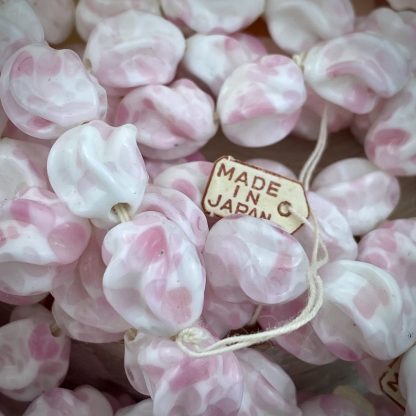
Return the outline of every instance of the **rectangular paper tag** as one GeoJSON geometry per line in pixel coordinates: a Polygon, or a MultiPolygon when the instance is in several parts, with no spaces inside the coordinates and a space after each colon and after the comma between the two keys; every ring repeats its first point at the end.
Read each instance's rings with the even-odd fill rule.
{"type": "Polygon", "coordinates": [[[287,232],[292,234],[302,226],[303,222],[291,213],[295,212],[303,218],[309,218],[309,208],[304,189],[301,183],[266,170],[250,165],[227,156],[219,158],[215,163],[208,182],[202,202],[203,208],[208,215],[223,217],[234,214],[250,215],[258,218],[267,219],[275,223],[287,232]]]}
{"type": "Polygon", "coordinates": [[[390,364],[387,369],[380,378],[379,384],[382,392],[404,410],[406,405],[406,401],[401,394],[399,388],[399,372],[401,360],[401,357],[399,357],[390,364]]]}

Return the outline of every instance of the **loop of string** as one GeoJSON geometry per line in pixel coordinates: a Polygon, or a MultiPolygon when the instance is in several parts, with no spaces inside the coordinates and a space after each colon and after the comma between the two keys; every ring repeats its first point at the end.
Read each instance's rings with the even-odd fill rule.
{"type": "MultiPolygon", "coordinates": [[[[309,213],[313,224],[293,210],[290,213],[314,230],[314,240],[308,276],[308,299],[305,307],[296,317],[280,326],[264,331],[252,334],[231,336],[216,342],[206,347],[199,345],[206,339],[202,329],[196,327],[183,329],[177,336],[176,341],[179,347],[188,355],[195,358],[207,357],[237,350],[268,341],[273,338],[286,334],[291,333],[309,323],[318,313],[323,303],[323,284],[318,272],[319,268],[328,262],[328,251],[320,236],[319,226],[313,212],[309,213]],[[322,257],[318,254],[322,247],[322,257]]],[[[325,105],[323,112],[318,140],[315,148],[302,169],[299,178],[304,185],[305,191],[309,190],[310,182],[314,172],[323,155],[327,144],[328,136],[327,120],[328,116],[328,109],[325,105]]],[[[249,324],[254,324],[261,312],[262,306],[259,304],[249,324]]],[[[295,61],[300,65],[305,57],[302,53],[295,61]]]]}

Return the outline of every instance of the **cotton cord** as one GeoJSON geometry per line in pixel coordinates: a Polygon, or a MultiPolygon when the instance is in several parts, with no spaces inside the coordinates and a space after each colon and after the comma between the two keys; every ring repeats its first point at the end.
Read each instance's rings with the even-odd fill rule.
{"type": "Polygon", "coordinates": [[[299,180],[303,183],[305,191],[309,190],[312,177],[322,157],[327,145],[328,139],[328,108],[325,104],[321,120],[319,136],[315,148],[304,165],[301,171],[299,176],[299,180]]]}
{"type": "Polygon", "coordinates": [[[126,222],[131,221],[131,219],[128,208],[128,205],[123,203],[118,203],[120,204],[116,204],[112,209],[113,211],[117,216],[120,222],[126,222]]]}

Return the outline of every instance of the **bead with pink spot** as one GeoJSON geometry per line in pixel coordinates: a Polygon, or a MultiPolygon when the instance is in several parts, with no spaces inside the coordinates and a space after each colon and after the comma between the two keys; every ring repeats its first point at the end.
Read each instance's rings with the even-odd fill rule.
{"type": "Polygon", "coordinates": [[[5,112],[10,120],[21,130],[31,136],[41,139],[54,139],[70,128],[91,120],[104,118],[107,110],[107,100],[105,91],[85,69],[80,59],[76,53],[68,49],[56,50],[42,44],[32,44],[18,50],[15,54],[8,59],[3,68],[0,79],[0,97],[5,112]]]}
{"type": "Polygon", "coordinates": [[[224,81],[218,97],[217,108],[222,128],[225,135],[231,142],[248,147],[261,147],[275,143],[283,139],[293,130],[300,115],[301,109],[306,100],[306,92],[304,84],[302,71],[292,60],[282,55],[266,55],[254,62],[241,65],[224,81]]]}

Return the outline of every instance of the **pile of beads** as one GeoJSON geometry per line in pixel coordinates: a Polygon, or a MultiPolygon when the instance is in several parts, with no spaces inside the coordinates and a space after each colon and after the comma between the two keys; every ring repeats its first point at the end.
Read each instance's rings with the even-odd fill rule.
{"type": "MultiPolygon", "coordinates": [[[[398,176],[416,176],[416,57],[416,8],[412,0],[395,0],[365,16],[357,16],[351,0],[88,0],[72,1],[0,0],[0,303],[14,305],[8,322],[0,327],[0,393],[8,399],[28,403],[24,416],[96,415],[111,416],[309,416],[416,415],[416,403],[412,389],[416,379],[415,353],[416,303],[416,218],[389,219],[402,197],[398,176]],[[222,219],[205,214],[203,201],[215,165],[199,151],[209,142],[226,139],[245,148],[262,181],[262,172],[302,185],[310,214],[305,218],[291,205],[286,215],[299,219],[303,225],[291,234],[280,223],[236,212],[222,219]],[[71,362],[71,343],[116,344],[124,351],[124,373],[137,394],[134,399],[102,392],[78,379],[76,385],[64,380],[71,362]],[[320,395],[297,387],[296,372],[283,360],[270,360],[270,349],[295,359],[302,369],[344,361],[357,370],[367,387],[359,392],[351,386],[328,386],[320,395]],[[291,133],[316,142],[316,147],[298,176],[281,162],[256,157],[255,148],[292,140],[291,133]],[[348,128],[364,146],[365,157],[338,158],[311,179],[331,134],[348,128]],[[246,28],[262,17],[270,35],[267,39],[253,36],[246,28]],[[384,380],[392,372],[395,392],[386,390],[384,380]],[[69,44],[68,38],[75,28],[83,42],[69,44]],[[268,352],[256,345],[268,340],[268,352]]],[[[262,191],[253,180],[251,191],[262,191]]],[[[249,186],[241,174],[236,181],[249,186]]],[[[232,178],[235,171],[222,172],[232,178]]]]}

